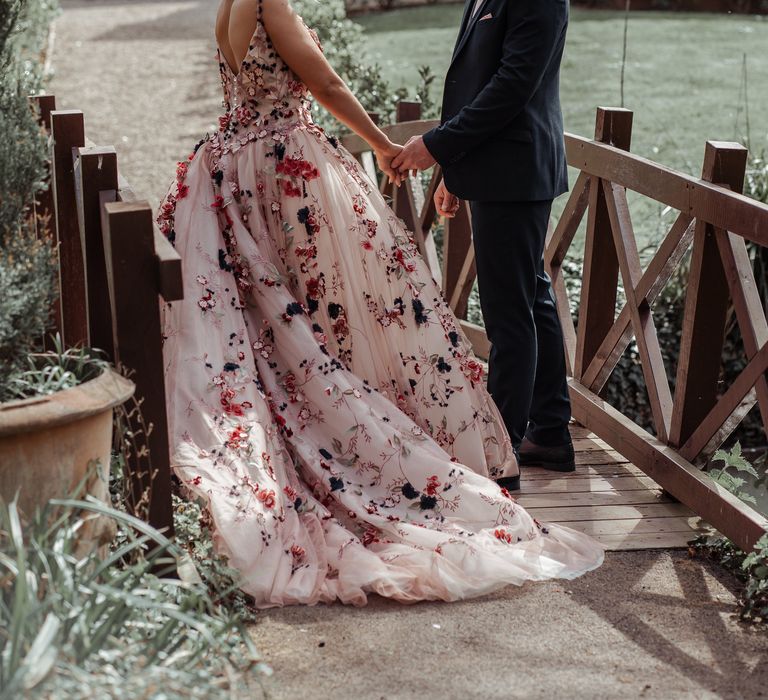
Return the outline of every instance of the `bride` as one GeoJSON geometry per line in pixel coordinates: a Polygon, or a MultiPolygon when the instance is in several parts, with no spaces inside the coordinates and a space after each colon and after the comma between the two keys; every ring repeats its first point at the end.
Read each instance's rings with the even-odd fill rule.
{"type": "Polygon", "coordinates": [[[350,154],[310,119],[310,95],[369,143],[383,172],[398,180],[390,162],[401,151],[377,127],[325,59],[316,37],[284,0],[223,0],[217,18],[218,57],[225,107],[218,131],[202,140],[182,163],[158,214],[159,225],[183,258],[184,299],[165,308],[166,383],[174,469],[189,493],[204,500],[213,521],[217,547],[241,573],[241,585],[261,607],[336,601],[363,606],[371,592],[405,602],[470,598],[528,580],[576,577],[602,563],[603,549],[590,538],[560,526],[540,524],[521,508],[504,485],[514,488],[520,474],[509,438],[484,384],[483,370],[410,236],[350,154]]]}

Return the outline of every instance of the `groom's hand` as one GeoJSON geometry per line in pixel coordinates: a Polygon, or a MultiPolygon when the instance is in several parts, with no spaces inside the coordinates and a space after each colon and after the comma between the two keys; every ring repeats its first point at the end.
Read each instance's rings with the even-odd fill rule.
{"type": "Polygon", "coordinates": [[[460,200],[448,191],[442,179],[434,195],[434,202],[439,216],[450,218],[454,218],[460,206],[460,200]]]}
{"type": "Polygon", "coordinates": [[[392,167],[403,175],[411,172],[415,175],[418,171],[427,169],[435,165],[436,161],[427,148],[421,136],[413,136],[406,144],[402,151],[396,156],[392,162],[392,167]]]}

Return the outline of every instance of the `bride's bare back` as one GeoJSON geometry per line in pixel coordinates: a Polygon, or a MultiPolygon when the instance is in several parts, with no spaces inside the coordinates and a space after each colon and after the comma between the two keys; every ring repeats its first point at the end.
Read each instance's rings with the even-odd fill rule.
{"type": "Polygon", "coordinates": [[[287,0],[222,0],[219,6],[215,28],[216,39],[221,53],[233,74],[237,74],[249,49],[249,45],[256,28],[260,3],[262,7],[263,23],[276,52],[309,89],[315,99],[351,130],[367,141],[371,146],[382,170],[393,179],[400,180],[389,165],[402,148],[391,142],[372,121],[362,106],[328,62],[307,28],[287,0]]]}

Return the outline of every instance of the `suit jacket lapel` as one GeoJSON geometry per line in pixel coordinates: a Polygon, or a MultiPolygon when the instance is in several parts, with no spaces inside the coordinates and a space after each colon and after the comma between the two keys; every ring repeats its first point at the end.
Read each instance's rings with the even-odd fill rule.
{"type": "Polygon", "coordinates": [[[453,59],[457,54],[463,42],[469,22],[472,18],[471,14],[476,0],[466,0],[464,11],[455,47],[454,46],[453,59]]]}
{"type": "Polygon", "coordinates": [[[489,0],[482,0],[481,4],[476,13],[472,16],[472,9],[474,8],[476,0],[468,0],[466,5],[461,27],[461,32],[450,63],[453,63],[463,48],[468,38],[470,33],[479,19],[483,15],[483,11],[489,0]]]}

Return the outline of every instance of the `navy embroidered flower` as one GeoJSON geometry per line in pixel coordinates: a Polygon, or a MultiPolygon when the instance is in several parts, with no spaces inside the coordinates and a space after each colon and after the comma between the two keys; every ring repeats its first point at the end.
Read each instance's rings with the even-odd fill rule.
{"type": "Polygon", "coordinates": [[[435,508],[437,504],[437,498],[433,496],[429,496],[425,494],[422,494],[420,500],[420,510],[431,510],[435,508]]]}
{"type": "Polygon", "coordinates": [[[420,325],[427,323],[428,320],[423,303],[420,299],[412,299],[412,307],[414,312],[416,323],[420,325]]]}
{"type": "Polygon", "coordinates": [[[410,482],[406,482],[402,487],[402,492],[405,497],[411,500],[418,498],[420,494],[413,486],[410,482]]]}

